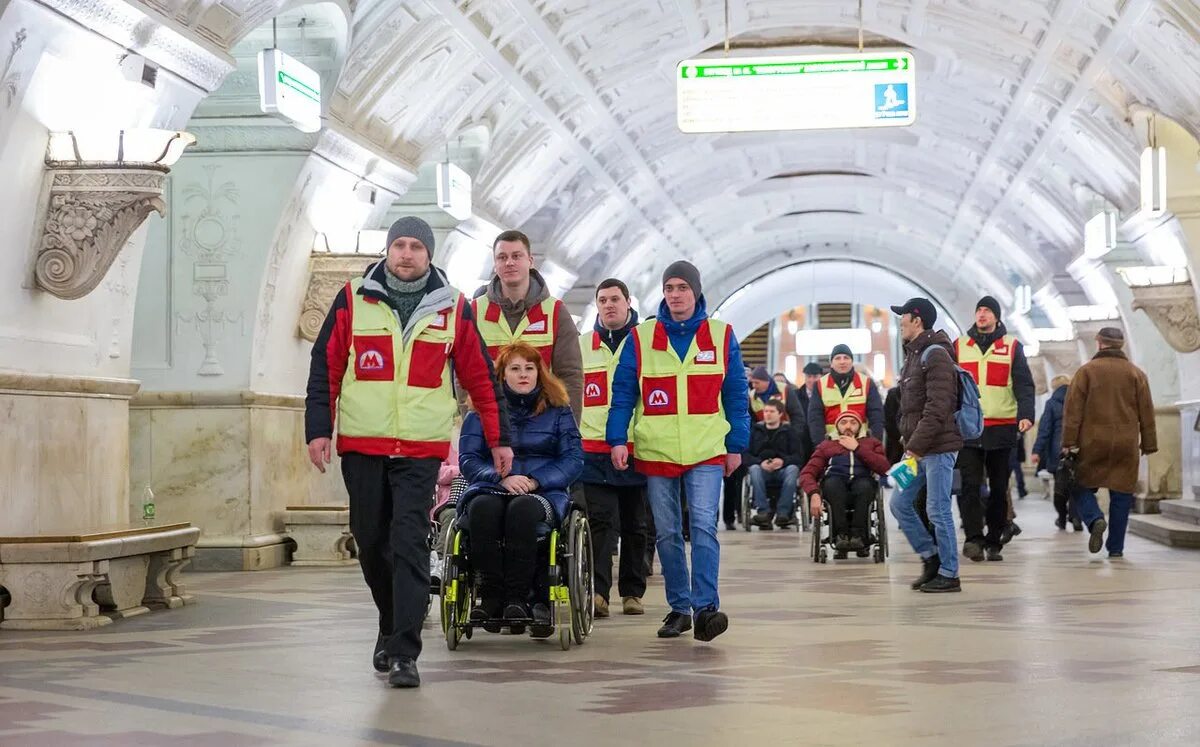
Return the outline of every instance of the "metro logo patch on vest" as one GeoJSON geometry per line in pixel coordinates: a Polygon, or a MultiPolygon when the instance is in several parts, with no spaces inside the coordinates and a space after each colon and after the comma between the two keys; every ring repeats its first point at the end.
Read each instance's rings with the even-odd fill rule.
{"type": "Polygon", "coordinates": [[[678,413],[677,392],[677,380],[673,377],[646,377],[642,383],[644,413],[648,416],[655,416],[674,415],[678,413]]]}
{"type": "Polygon", "coordinates": [[[594,371],[585,373],[584,406],[602,406],[608,404],[608,371],[594,371]]]}
{"type": "Polygon", "coordinates": [[[366,381],[390,381],[394,379],[395,370],[392,360],[393,348],[391,335],[354,335],[353,340],[353,346],[355,353],[355,378],[366,381]]]}

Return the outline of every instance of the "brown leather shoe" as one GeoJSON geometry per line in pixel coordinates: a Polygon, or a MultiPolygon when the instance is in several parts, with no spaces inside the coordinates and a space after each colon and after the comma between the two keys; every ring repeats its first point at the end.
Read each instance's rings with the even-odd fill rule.
{"type": "Polygon", "coordinates": [[[609,604],[603,597],[598,594],[594,594],[594,616],[597,618],[605,618],[610,617],[609,604]]]}
{"type": "Polygon", "coordinates": [[[640,598],[636,597],[623,597],[623,614],[628,615],[643,615],[645,611],[643,604],[640,598]]]}

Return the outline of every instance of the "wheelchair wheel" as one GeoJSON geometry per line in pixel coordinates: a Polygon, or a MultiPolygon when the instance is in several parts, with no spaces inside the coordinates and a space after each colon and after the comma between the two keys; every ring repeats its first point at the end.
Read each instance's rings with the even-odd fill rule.
{"type": "Polygon", "coordinates": [[[802,490],[797,489],[797,511],[800,521],[799,532],[808,531],[813,525],[808,498],[802,490]]]}
{"type": "Polygon", "coordinates": [[[593,554],[589,523],[581,513],[574,513],[568,532],[568,575],[567,579],[570,597],[570,627],[575,643],[582,645],[592,630],[594,621],[594,599],[593,554]]]}
{"type": "Polygon", "coordinates": [[[748,532],[753,528],[750,520],[753,512],[752,499],[752,493],[748,474],[744,479],[742,485],[741,510],[743,529],[748,532]]]}
{"type": "Polygon", "coordinates": [[[877,527],[876,531],[877,541],[874,558],[876,563],[883,563],[889,555],[886,520],[883,508],[883,499],[881,495],[876,502],[877,527]]]}
{"type": "Polygon", "coordinates": [[[446,542],[443,548],[443,562],[440,591],[441,605],[441,622],[448,649],[452,651],[456,650],[464,632],[463,623],[467,618],[471,605],[473,592],[466,574],[460,573],[459,555],[461,539],[456,520],[452,520],[446,535],[446,542]]]}
{"type": "Polygon", "coordinates": [[[820,562],[821,542],[821,535],[819,523],[815,523],[812,528],[811,556],[814,563],[820,562]]]}

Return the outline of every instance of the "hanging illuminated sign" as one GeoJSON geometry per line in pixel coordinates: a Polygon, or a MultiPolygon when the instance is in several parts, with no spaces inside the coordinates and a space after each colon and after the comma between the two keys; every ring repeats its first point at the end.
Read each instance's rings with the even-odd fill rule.
{"type": "Polygon", "coordinates": [[[916,117],[916,81],[914,59],[910,52],[870,51],[862,53],[748,58],[708,58],[685,60],[677,66],[677,122],[681,132],[692,133],[890,127],[912,125],[916,117]]]}
{"type": "Polygon", "coordinates": [[[276,48],[261,50],[258,57],[259,75],[260,107],[262,112],[280,118],[303,132],[318,132],[321,127],[321,85],[319,73],[276,48]]]}
{"type": "Polygon", "coordinates": [[[470,176],[460,168],[449,162],[445,162],[437,164],[436,177],[437,205],[457,220],[465,220],[472,216],[472,182],[470,176]]]}

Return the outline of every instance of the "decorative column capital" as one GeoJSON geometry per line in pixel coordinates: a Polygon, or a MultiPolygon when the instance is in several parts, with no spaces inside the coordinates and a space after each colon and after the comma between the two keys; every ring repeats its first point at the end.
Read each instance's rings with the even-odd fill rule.
{"type": "Polygon", "coordinates": [[[1186,353],[1200,350],[1200,315],[1197,310],[1195,293],[1192,283],[1131,287],[1134,298],[1131,309],[1144,311],[1164,338],[1176,351],[1186,353]]]}
{"type": "Polygon", "coordinates": [[[335,296],[351,279],[361,276],[366,268],[375,258],[368,255],[350,255],[314,254],[311,259],[308,283],[302,306],[297,335],[310,342],[315,342],[335,296]]]}
{"type": "Polygon", "coordinates": [[[36,241],[36,257],[34,263],[34,280],[37,286],[62,299],[77,299],[89,293],[97,287],[132,234],[153,211],[165,216],[166,206],[162,198],[167,168],[153,165],[137,168],[48,168],[45,218],[36,241]]]}
{"type": "Polygon", "coordinates": [[[1056,375],[1071,375],[1080,368],[1082,363],[1078,346],[1076,340],[1059,342],[1040,342],[1039,355],[1045,358],[1050,364],[1056,375]]]}

